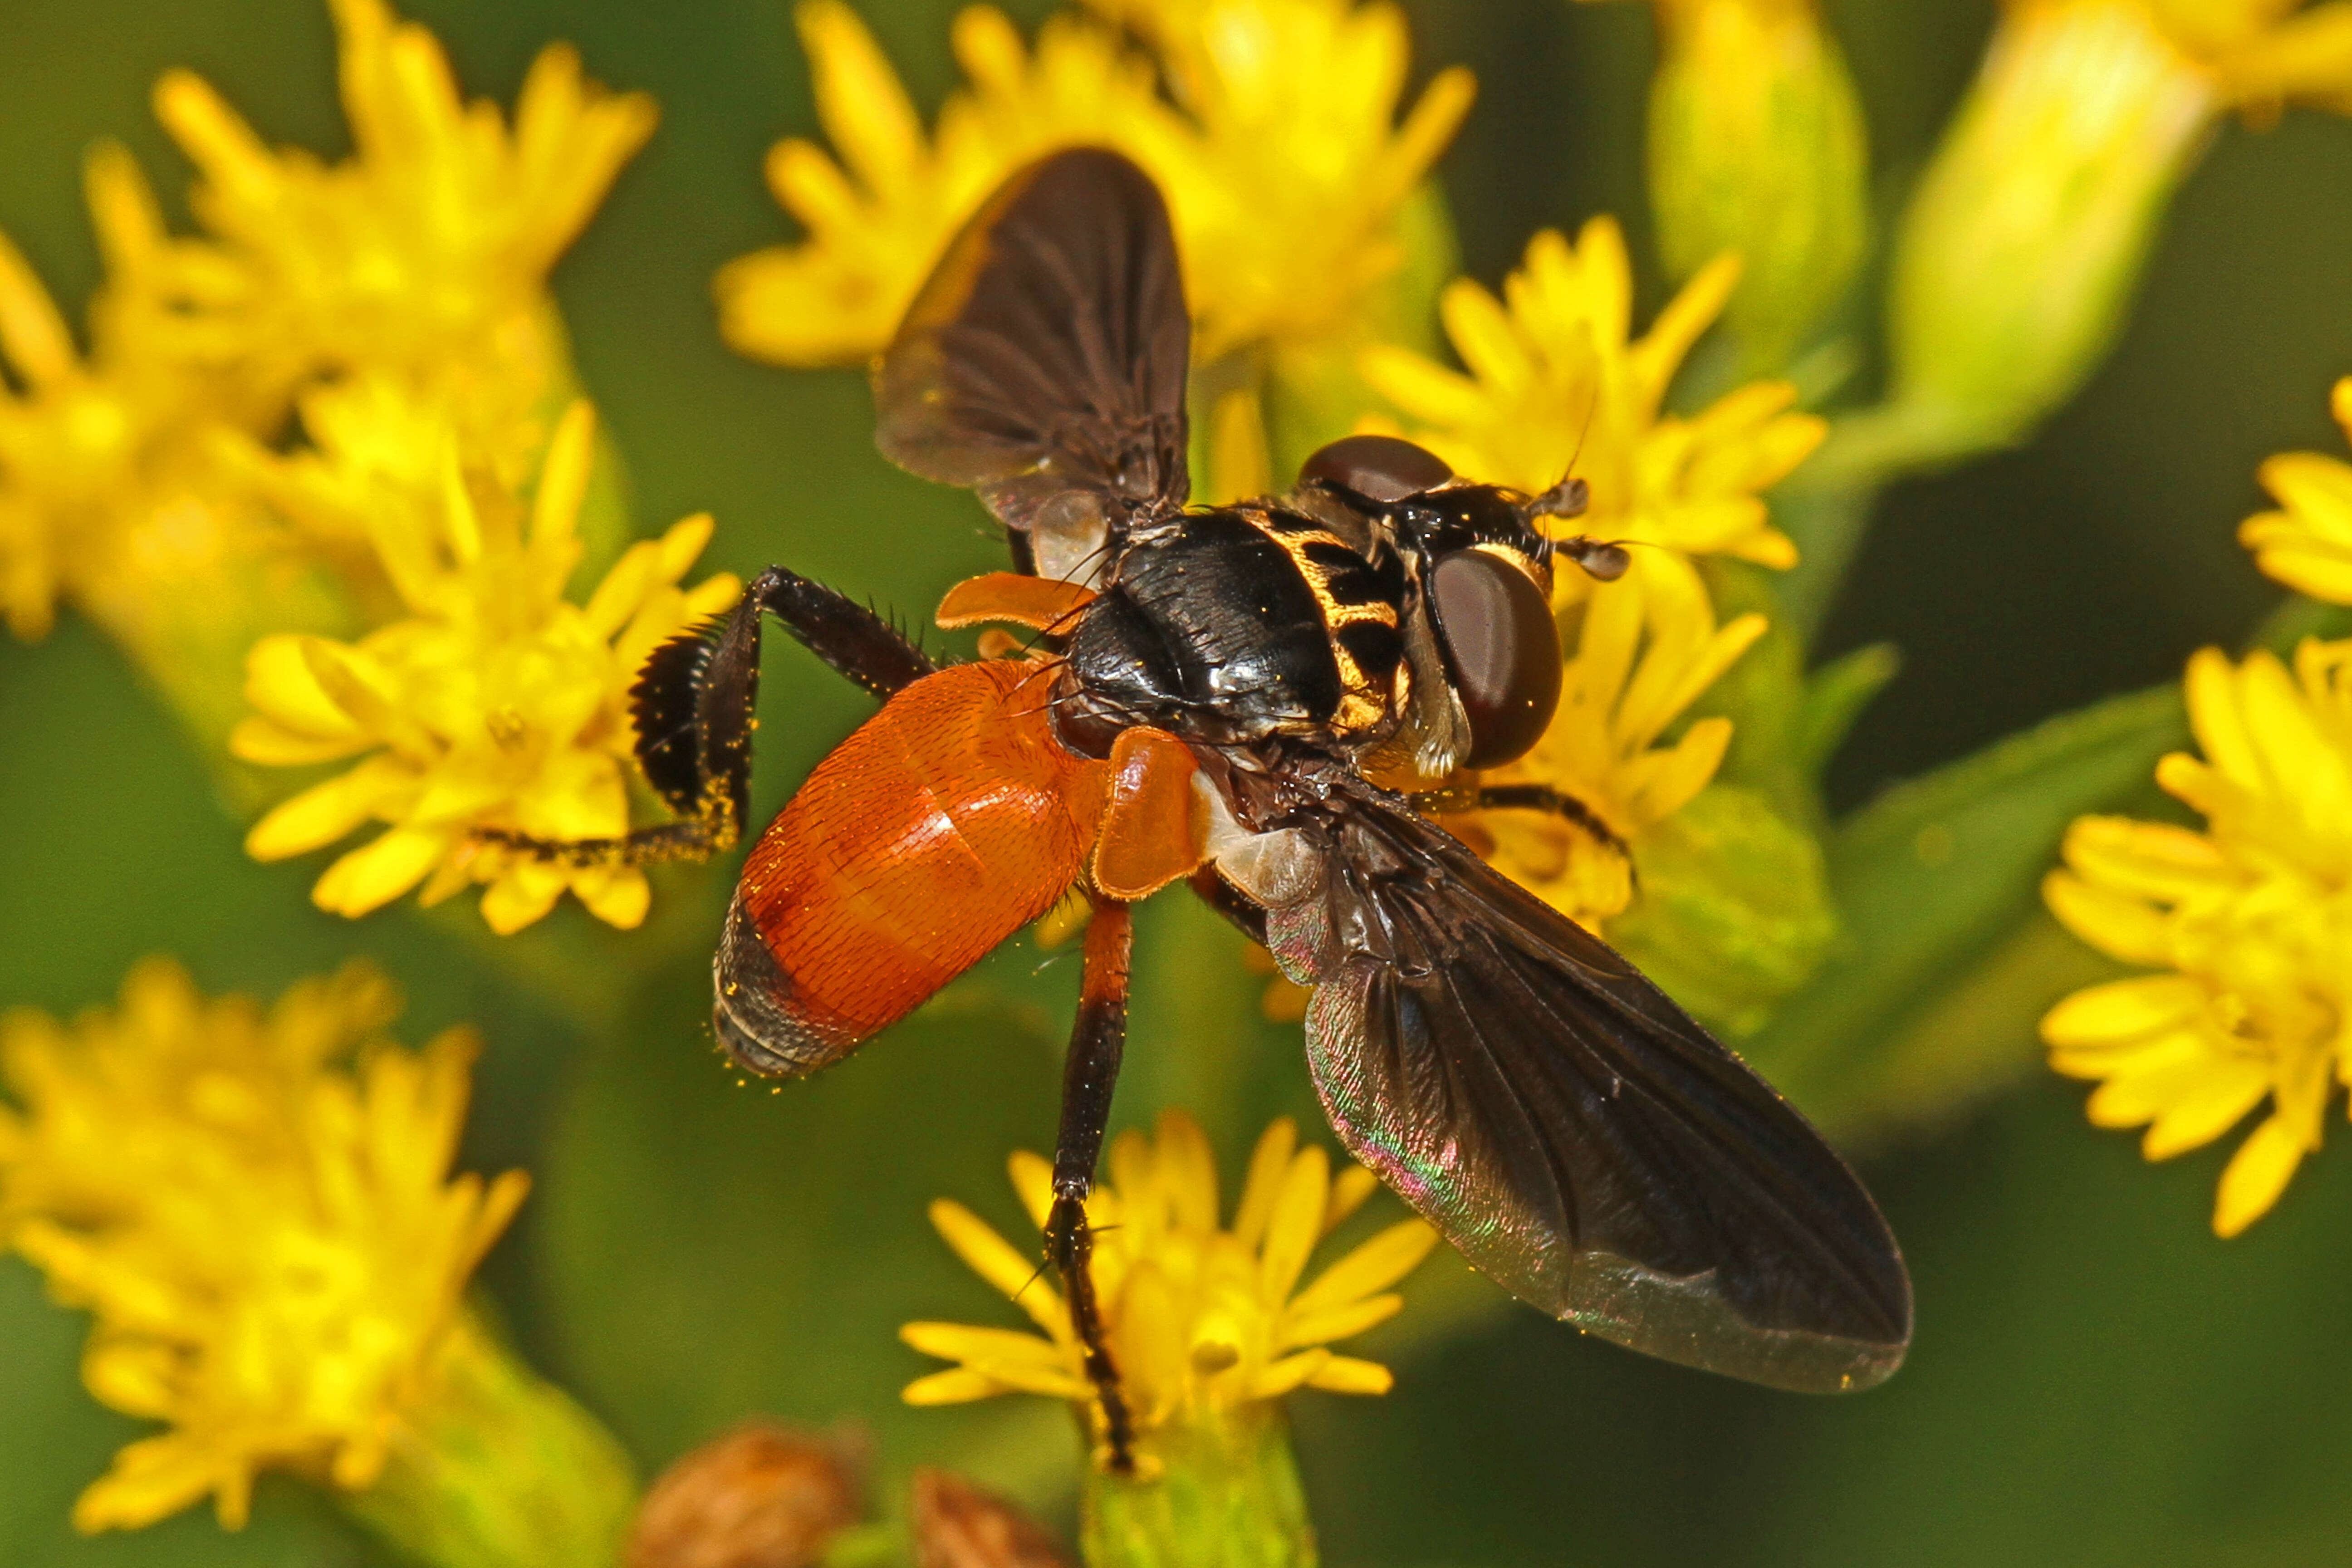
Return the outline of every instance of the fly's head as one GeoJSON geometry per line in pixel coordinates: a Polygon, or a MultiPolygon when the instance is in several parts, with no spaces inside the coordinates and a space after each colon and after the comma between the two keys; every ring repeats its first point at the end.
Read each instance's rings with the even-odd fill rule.
{"type": "Polygon", "coordinates": [[[1538,528],[1538,519],[1580,515],[1588,500],[1582,480],[1570,479],[1535,497],[1460,478],[1433,452],[1396,437],[1360,435],[1328,443],[1303,464],[1298,486],[1302,495],[1340,505],[1385,532],[1412,563],[1440,663],[1442,676],[1467,728],[1448,760],[1456,767],[1492,768],[1523,756],[1543,734],[1557,708],[1562,679],[1561,646],[1549,605],[1554,557],[1563,555],[1601,581],[1622,575],[1626,563],[1622,546],[1582,538],[1557,544],[1538,528]]]}

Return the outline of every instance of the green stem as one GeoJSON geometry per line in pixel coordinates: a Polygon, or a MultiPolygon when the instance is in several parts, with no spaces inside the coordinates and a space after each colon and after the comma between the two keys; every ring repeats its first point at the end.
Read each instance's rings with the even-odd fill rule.
{"type": "Polygon", "coordinates": [[[1156,1435],[1152,1448],[1162,1468],[1150,1479],[1090,1473],[1083,1505],[1081,1545],[1089,1568],[1315,1568],[1318,1559],[1314,1532],[1285,1422],[1277,1406],[1267,1404],[1156,1435]]]}
{"type": "Polygon", "coordinates": [[[436,1568],[613,1568],[637,1502],[637,1489],[631,1464],[614,1437],[590,1414],[497,1343],[469,1310],[454,1327],[382,1476],[373,1486],[344,1500],[347,1510],[413,1559],[436,1568]]]}

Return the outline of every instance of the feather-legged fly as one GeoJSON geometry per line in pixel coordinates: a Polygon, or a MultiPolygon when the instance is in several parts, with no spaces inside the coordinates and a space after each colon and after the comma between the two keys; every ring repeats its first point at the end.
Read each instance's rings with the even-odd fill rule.
{"type": "MultiPolygon", "coordinates": [[[[643,769],[680,820],[622,840],[540,851],[651,857],[724,848],[741,832],[763,614],[884,704],[819,765],[751,849],[717,946],[715,1032],[735,1061],[761,1075],[813,1073],[908,1012],[1076,886],[1093,902],[1054,1168],[1048,1255],[1065,1280],[1114,1466],[1129,1464],[1132,1426],[1101,1331],[1085,1211],[1123,1047],[1132,902],[1183,879],[1314,990],[1304,1031],[1313,1079],[1339,1137],[1486,1275],[1543,1310],[1641,1352],[1782,1388],[1827,1393],[1874,1384],[1900,1364],[1911,1332],[1910,1284],[1895,1242],[1862,1184],[1796,1110],[1610,947],[1498,874],[1390,784],[1490,767],[1527,752],[1554,716],[1563,668],[1547,587],[1560,558],[1604,581],[1625,570],[1622,548],[1596,539],[1547,540],[1538,520],[1582,510],[1580,482],[1530,497],[1456,476],[1433,453],[1392,437],[1354,436],[1316,452],[1287,495],[1210,509],[1188,508],[1186,395],[1190,324],[1166,209],[1150,180],[1117,153],[1081,148],[1043,159],[1004,184],[951,245],[875,371],[882,452],[919,476],[973,488],[1006,529],[1016,569],[964,582],[941,605],[943,626],[1006,622],[1034,634],[1024,654],[940,667],[867,608],[778,566],[756,578],[730,618],[659,648],[635,689],[643,769]]],[[[1607,831],[1572,799],[1522,785],[1481,803],[1556,809],[1607,831]]]]}

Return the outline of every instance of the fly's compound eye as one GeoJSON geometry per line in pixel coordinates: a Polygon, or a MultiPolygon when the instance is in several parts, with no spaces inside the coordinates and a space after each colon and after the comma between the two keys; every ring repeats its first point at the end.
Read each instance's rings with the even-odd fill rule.
{"type": "Polygon", "coordinates": [[[1425,448],[1398,437],[1378,435],[1357,435],[1328,443],[1307,458],[1300,471],[1301,484],[1319,483],[1341,489],[1376,503],[1391,504],[1441,488],[1456,477],[1444,461],[1425,448]]]}
{"type": "Polygon", "coordinates": [[[1494,767],[1525,755],[1542,735],[1557,709],[1563,676],[1560,642],[1546,595],[1524,568],[1499,553],[1475,549],[1453,552],[1439,558],[1428,578],[1429,601],[1454,689],[1471,725],[1471,747],[1460,764],[1475,770],[1494,767]]]}

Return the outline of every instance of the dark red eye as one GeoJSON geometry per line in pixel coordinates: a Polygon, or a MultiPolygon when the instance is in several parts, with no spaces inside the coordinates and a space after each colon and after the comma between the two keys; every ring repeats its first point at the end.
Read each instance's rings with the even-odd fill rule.
{"type": "Polygon", "coordinates": [[[1358,435],[1328,443],[1307,459],[1300,471],[1301,484],[1319,482],[1338,487],[1378,503],[1393,503],[1442,487],[1455,478],[1449,467],[1431,451],[1398,437],[1378,435],[1358,435]]]}
{"type": "Polygon", "coordinates": [[[1429,600],[1456,691],[1471,724],[1472,744],[1461,765],[1475,769],[1494,767],[1525,755],[1543,734],[1558,705],[1563,673],[1559,640],[1546,596],[1528,573],[1502,556],[1485,551],[1463,550],[1440,557],[1429,577],[1429,600]]]}

